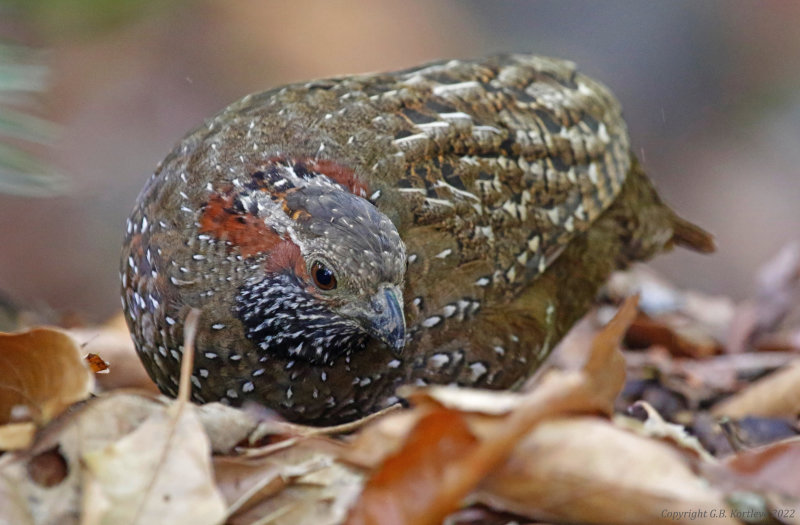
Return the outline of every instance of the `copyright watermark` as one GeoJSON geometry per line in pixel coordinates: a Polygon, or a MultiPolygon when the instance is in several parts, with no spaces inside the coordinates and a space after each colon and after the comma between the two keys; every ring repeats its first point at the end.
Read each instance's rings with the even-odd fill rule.
{"type": "Polygon", "coordinates": [[[764,510],[748,509],[740,510],[724,508],[717,509],[701,509],[682,511],[676,511],[665,509],[661,512],[661,517],[671,519],[675,521],[692,521],[700,519],[717,518],[728,518],[750,520],[764,519],[771,516],[778,518],[793,519],[796,515],[796,509],[776,509],[764,510]]]}

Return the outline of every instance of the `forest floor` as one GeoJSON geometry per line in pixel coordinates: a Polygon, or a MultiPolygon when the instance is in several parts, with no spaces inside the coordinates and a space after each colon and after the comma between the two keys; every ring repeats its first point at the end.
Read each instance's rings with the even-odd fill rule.
{"type": "Polygon", "coordinates": [[[190,362],[186,361],[178,400],[160,397],[138,362],[121,316],[102,327],[42,328],[0,335],[0,524],[331,524],[355,524],[656,523],[800,523],[800,245],[789,245],[754,276],[756,292],[744,302],[677,289],[643,265],[612,277],[596,307],[560,343],[544,367],[517,392],[492,392],[449,387],[408,388],[402,394],[412,403],[410,409],[389,410],[343,427],[321,428],[292,425],[262,410],[229,408],[215,403],[199,407],[188,402],[190,362]]]}

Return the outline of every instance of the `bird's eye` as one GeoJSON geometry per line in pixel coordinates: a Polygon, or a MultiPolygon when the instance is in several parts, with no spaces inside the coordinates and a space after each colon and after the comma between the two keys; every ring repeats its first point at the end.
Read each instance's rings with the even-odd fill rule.
{"type": "Polygon", "coordinates": [[[337,281],[333,271],[320,262],[313,262],[311,270],[311,274],[315,284],[319,288],[326,291],[333,290],[337,285],[337,281]]]}

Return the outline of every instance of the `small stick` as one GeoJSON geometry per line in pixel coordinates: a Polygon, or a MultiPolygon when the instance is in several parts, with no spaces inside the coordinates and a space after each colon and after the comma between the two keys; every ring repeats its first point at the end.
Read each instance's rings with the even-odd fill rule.
{"type": "Polygon", "coordinates": [[[191,383],[190,381],[193,368],[194,356],[194,346],[200,314],[200,310],[196,308],[192,308],[186,316],[184,323],[184,341],[181,364],[181,368],[177,401],[182,405],[188,402],[191,392],[191,383]]]}

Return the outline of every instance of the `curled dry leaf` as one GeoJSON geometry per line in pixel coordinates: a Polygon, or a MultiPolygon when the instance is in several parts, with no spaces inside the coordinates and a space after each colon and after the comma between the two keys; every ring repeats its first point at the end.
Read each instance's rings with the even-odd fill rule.
{"type": "Polygon", "coordinates": [[[702,446],[697,438],[689,434],[683,426],[665,421],[659,413],[648,402],[640,401],[633,406],[644,410],[648,418],[643,422],[624,416],[618,416],[614,418],[616,424],[621,427],[633,431],[643,436],[667,440],[684,449],[695,453],[700,458],[707,461],[713,461],[713,457],[702,446]]]}
{"type": "Polygon", "coordinates": [[[236,445],[245,440],[254,432],[259,423],[247,412],[217,403],[209,403],[196,408],[198,418],[210,440],[212,451],[216,453],[225,454],[230,453],[236,445]]]}
{"type": "Polygon", "coordinates": [[[35,424],[31,422],[22,422],[20,423],[9,423],[4,425],[0,425],[0,451],[17,450],[29,447],[33,440],[36,430],[35,424]]]}
{"type": "Polygon", "coordinates": [[[640,314],[631,326],[626,337],[626,342],[633,347],[645,347],[657,345],[667,348],[673,355],[697,358],[703,358],[711,356],[720,352],[721,345],[701,329],[694,325],[688,325],[679,321],[669,322],[669,318],[655,319],[640,314]]]}
{"type": "Polygon", "coordinates": [[[765,446],[742,451],[728,457],[720,464],[704,464],[703,472],[716,486],[725,488],[731,496],[731,502],[747,523],[777,523],[800,524],[800,478],[797,473],[800,469],[800,438],[792,438],[765,446]],[[775,520],[769,519],[770,513],[775,520]]]}
{"type": "MultiPolygon", "coordinates": [[[[67,525],[76,524],[80,514],[83,477],[83,453],[100,449],[130,433],[152,414],[164,409],[162,404],[140,396],[125,394],[118,394],[91,400],[80,408],[58,420],[59,425],[51,425],[44,428],[32,449],[0,457],[0,523],[3,523],[4,513],[16,508],[15,512],[37,517],[37,523],[67,525]],[[66,465],[66,476],[57,484],[45,487],[39,484],[31,474],[33,465],[42,453],[57,449],[63,457],[66,465]]],[[[18,522],[6,517],[12,525],[18,522]]]]}
{"type": "Polygon", "coordinates": [[[712,410],[712,414],[716,416],[727,416],[733,418],[741,418],[749,415],[768,417],[795,416],[800,406],[800,360],[795,359],[791,364],[753,383],[746,388],[717,404],[712,410]]]}
{"type": "Polygon", "coordinates": [[[800,291],[800,243],[794,242],[783,247],[780,252],[761,267],[757,277],[757,292],[755,297],[744,302],[739,306],[731,323],[727,339],[727,350],[734,353],[745,351],[754,341],[759,336],[774,329],[797,302],[800,291]]]}
{"type": "Polygon", "coordinates": [[[620,343],[624,335],[637,315],[638,297],[627,298],[615,316],[592,341],[592,349],[583,370],[586,393],[597,404],[597,408],[608,414],[612,414],[614,401],[624,387],[625,379],[625,360],[619,348],[620,343]]]}
{"type": "Polygon", "coordinates": [[[226,524],[233,525],[245,524],[330,525],[342,523],[347,512],[362,489],[364,476],[359,470],[347,466],[337,461],[341,444],[317,437],[288,440],[286,447],[274,447],[271,454],[256,458],[236,457],[214,457],[214,467],[217,483],[228,505],[226,524]]]}
{"type": "Polygon", "coordinates": [[[84,487],[83,510],[83,525],[118,524],[142,524],[161,523],[197,525],[218,523],[224,515],[225,504],[214,483],[211,465],[209,442],[197,417],[193,405],[174,404],[164,410],[157,411],[132,432],[100,449],[83,453],[87,481],[84,487]]]}
{"type": "MultiPolygon", "coordinates": [[[[428,412],[418,420],[399,452],[389,457],[373,474],[348,518],[348,524],[437,524],[458,507],[460,503],[490,471],[504,460],[519,441],[536,425],[549,418],[570,413],[610,413],[615,399],[624,384],[624,361],[618,348],[621,339],[636,313],[636,299],[630,299],[625,302],[615,317],[594,339],[591,352],[582,370],[564,372],[553,371],[533,390],[521,396],[516,407],[504,416],[488,416],[484,413],[470,415],[439,405],[438,409],[429,405],[439,403],[423,389],[411,397],[412,403],[428,405],[428,412]],[[472,428],[481,430],[478,439],[472,428]]],[[[464,404],[485,409],[484,396],[468,391],[464,404]]],[[[453,396],[449,403],[458,405],[458,396],[453,396]]],[[[448,389],[435,389],[440,394],[448,389]]]]}
{"type": "Polygon", "coordinates": [[[591,349],[593,339],[602,328],[600,311],[596,308],[592,308],[581,320],[577,322],[557,344],[550,355],[531,377],[526,380],[521,390],[529,390],[549,369],[554,368],[562,370],[574,370],[582,368],[586,362],[589,353],[591,349]]]}
{"type": "Polygon", "coordinates": [[[85,364],[80,350],[71,337],[60,331],[44,328],[39,328],[17,334],[0,334],[0,425],[15,419],[31,419],[40,425],[49,421],[72,404],[89,396],[93,385],[93,376],[85,364]]]}
{"type": "Polygon", "coordinates": [[[680,290],[646,265],[637,264],[627,271],[614,273],[605,289],[611,299],[616,300],[638,293],[640,297],[640,310],[654,321],[670,329],[675,329],[678,335],[685,332],[691,340],[695,335],[702,335],[705,342],[723,341],[727,335],[737,307],[731,298],[723,296],[713,296],[688,290],[680,290]]]}
{"type": "Polygon", "coordinates": [[[723,494],[694,473],[689,458],[668,444],[631,433],[599,418],[582,417],[544,422],[523,439],[506,462],[486,478],[473,498],[490,506],[534,519],[593,524],[639,524],[676,523],[676,513],[694,510],[709,511],[705,519],[694,519],[692,523],[738,523],[734,520],[719,518],[719,509],[726,509],[723,494]],[[717,510],[716,518],[709,518],[711,510],[717,510]]]}
{"type": "Polygon", "coordinates": [[[97,384],[104,390],[108,390],[120,388],[140,388],[153,392],[159,391],[147,374],[137,355],[124,318],[121,313],[101,327],[73,329],[68,332],[74,339],[80,343],[83,353],[93,353],[99,355],[108,366],[109,373],[96,376],[97,384]]]}
{"type": "Polygon", "coordinates": [[[350,446],[340,456],[344,461],[369,470],[377,468],[386,458],[400,450],[408,435],[418,422],[429,410],[425,407],[415,407],[415,410],[406,410],[394,413],[375,421],[353,436],[350,446]]]}
{"type": "Polygon", "coordinates": [[[456,508],[463,495],[458,491],[449,490],[448,481],[459,473],[458,460],[476,449],[478,442],[469,429],[463,415],[455,410],[442,408],[432,411],[420,419],[399,452],[386,460],[381,467],[368,481],[360,498],[352,510],[348,520],[349,525],[384,524],[436,524],[456,508]]]}
{"type": "Polygon", "coordinates": [[[108,364],[97,354],[89,353],[84,357],[91,371],[95,373],[108,373],[109,369],[108,364]]]}
{"type": "Polygon", "coordinates": [[[762,447],[743,451],[725,459],[725,465],[739,476],[759,485],[764,489],[781,493],[793,497],[800,502],[800,476],[797,475],[800,470],[800,438],[792,438],[762,447]]]}
{"type": "Polygon", "coordinates": [[[59,420],[59,425],[45,428],[33,449],[0,458],[0,524],[6,506],[37,517],[36,523],[75,525],[80,517],[82,525],[167,523],[174,524],[211,524],[223,519],[225,505],[214,484],[208,440],[191,406],[166,405],[142,396],[120,393],[93,399],[80,409],[59,420]],[[53,451],[63,458],[64,473],[57,477],[41,472],[41,458],[53,451]],[[42,479],[55,480],[43,486],[42,479]]]}

